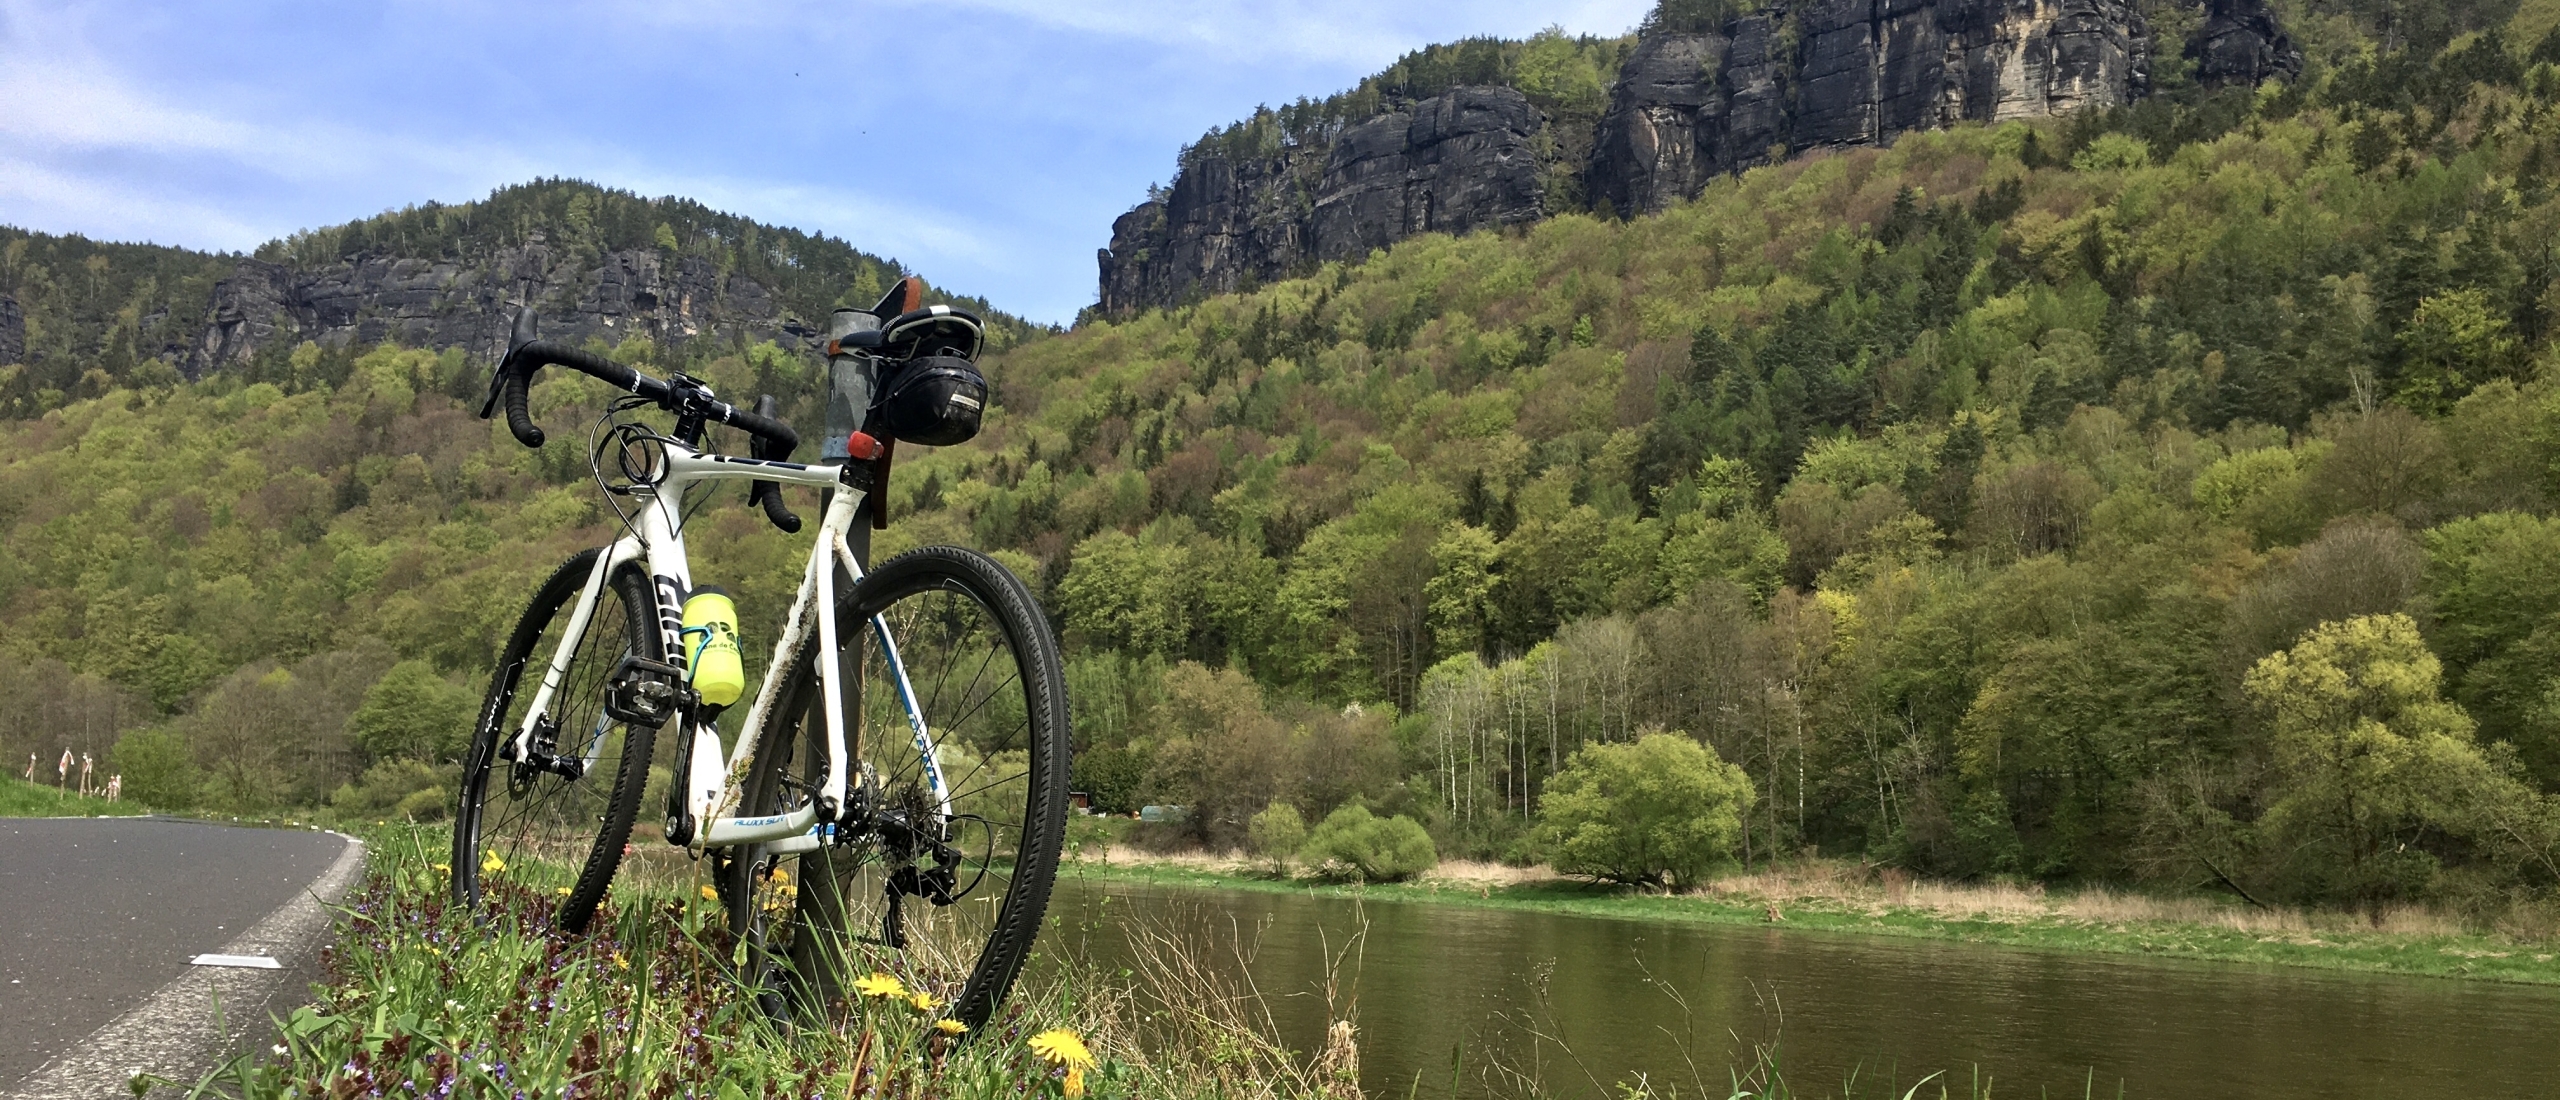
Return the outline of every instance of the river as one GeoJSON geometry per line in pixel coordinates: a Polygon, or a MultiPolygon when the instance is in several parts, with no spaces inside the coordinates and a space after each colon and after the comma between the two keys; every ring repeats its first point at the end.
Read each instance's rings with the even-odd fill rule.
{"type": "Polygon", "coordinates": [[[1941,941],[1622,920],[1490,908],[1129,883],[1068,876],[1061,879],[1052,934],[1107,967],[1127,964],[1129,928],[1178,929],[1234,968],[1235,932],[1256,943],[1249,968],[1289,1046],[1310,1051],[1323,1043],[1325,955],[1362,936],[1341,977],[1356,1002],[1363,1086],[1374,1096],[1515,1096],[1488,1067],[1528,1068],[1558,1097],[1617,1096],[1616,1083],[1641,1078],[1685,1096],[1728,1094],[1730,1064],[1750,1062],[1753,1045],[1774,1043],[1796,1093],[1835,1096],[1854,1070],[1860,1096],[1894,1095],[1933,1070],[1953,1075],[1959,1096],[1978,1070],[2004,1096],[2335,1098],[2422,1095],[2478,1099],[2560,1097],[2560,989],[1968,945],[1941,941]]]}

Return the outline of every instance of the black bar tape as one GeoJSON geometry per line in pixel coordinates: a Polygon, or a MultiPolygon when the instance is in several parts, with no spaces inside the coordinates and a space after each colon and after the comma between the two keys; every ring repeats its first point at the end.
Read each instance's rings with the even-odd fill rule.
{"type": "Polygon", "coordinates": [[[664,403],[669,393],[665,384],[632,368],[580,349],[536,340],[515,349],[499,369],[504,376],[503,400],[511,433],[527,447],[538,448],[544,444],[545,433],[533,423],[527,411],[527,393],[533,372],[545,366],[563,366],[586,374],[626,391],[664,403]]]}
{"type": "Polygon", "coordinates": [[[533,423],[527,410],[528,373],[511,365],[501,367],[504,376],[502,386],[502,402],[510,431],[519,442],[529,448],[539,448],[545,444],[545,433],[533,423]]]}
{"type": "Polygon", "coordinates": [[[799,443],[797,432],[777,419],[752,412],[724,406],[718,418],[722,422],[779,445],[786,454],[799,443]]]}
{"type": "MultiPolygon", "coordinates": [[[[801,526],[801,520],[789,511],[777,483],[759,480],[751,484],[751,500],[760,503],[769,522],[786,534],[797,533],[801,526]]],[[[788,440],[769,438],[762,434],[756,434],[751,443],[751,454],[756,458],[777,461],[787,460],[796,442],[796,436],[788,440]]],[[[778,401],[770,395],[761,395],[757,401],[753,415],[780,425],[774,416],[778,408],[778,401]]]]}

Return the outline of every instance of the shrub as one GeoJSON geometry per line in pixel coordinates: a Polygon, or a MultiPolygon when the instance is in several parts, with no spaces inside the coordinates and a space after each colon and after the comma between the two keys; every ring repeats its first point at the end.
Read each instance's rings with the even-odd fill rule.
{"type": "Polygon", "coordinates": [[[1312,832],[1301,849],[1301,858],[1323,876],[1369,882],[1393,882],[1408,879],[1437,865],[1438,855],[1430,837],[1420,824],[1404,817],[1379,818],[1355,803],[1334,811],[1312,832]]]}
{"type": "Polygon", "coordinates": [[[458,768],[434,766],[417,760],[390,760],[371,766],[357,781],[340,786],[330,797],[330,807],[351,818],[400,819],[416,821],[437,821],[449,816],[458,786],[458,768]]]}
{"type": "Polygon", "coordinates": [[[1541,834],[1559,871],[1634,885],[1691,886],[1728,856],[1740,834],[1742,814],[1755,795],[1745,773],[1682,733],[1653,733],[1631,744],[1598,744],[1575,754],[1550,782],[1542,810],[1541,834]]]}
{"type": "Polygon", "coordinates": [[[1307,834],[1303,818],[1294,806],[1285,801],[1274,801],[1249,821],[1249,838],[1254,852],[1272,861],[1275,869],[1285,874],[1290,859],[1304,844],[1307,834]]]}
{"type": "Polygon", "coordinates": [[[468,689],[445,680],[425,661],[409,660],[395,665],[369,689],[348,724],[348,731],[358,745],[376,760],[396,759],[438,761],[457,759],[467,745],[478,702],[468,689]]]}
{"type": "Polygon", "coordinates": [[[200,776],[189,745],[178,731],[165,728],[147,728],[130,731],[117,742],[110,754],[112,771],[124,776],[123,796],[155,809],[171,811],[190,809],[196,805],[200,776]]]}

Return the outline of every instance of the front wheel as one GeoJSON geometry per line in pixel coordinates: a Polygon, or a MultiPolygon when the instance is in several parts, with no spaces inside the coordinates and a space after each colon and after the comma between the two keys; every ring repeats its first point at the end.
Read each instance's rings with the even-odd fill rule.
{"type": "Polygon", "coordinates": [[[663,661],[652,587],[639,568],[628,564],[610,574],[583,629],[571,632],[575,609],[602,551],[590,550],[568,559],[537,590],[516,626],[494,674],[464,765],[455,824],[451,872],[454,902],[475,913],[486,899],[528,907],[552,907],[559,927],[583,933],[618,868],[648,776],[654,729],[615,722],[604,710],[605,683],[626,656],[663,661]],[[569,651],[540,714],[533,713],[546,677],[564,648],[569,651]],[[516,735],[532,721],[529,752],[515,753],[516,735]]]}
{"type": "Polygon", "coordinates": [[[1070,728],[1063,669],[1049,625],[1023,583],[986,555],[954,547],[927,547],[897,556],[855,586],[837,608],[839,649],[824,655],[814,638],[790,664],[747,775],[743,804],[748,816],[787,812],[807,804],[824,780],[826,730],[816,661],[835,660],[854,773],[832,846],[803,855],[772,855],[759,846],[742,847],[725,860],[724,895],[770,1009],[787,1014],[820,1013],[840,999],[850,975],[888,972],[942,1016],[977,1029],[994,1015],[1028,957],[1051,892],[1064,835],[1070,728]]]}

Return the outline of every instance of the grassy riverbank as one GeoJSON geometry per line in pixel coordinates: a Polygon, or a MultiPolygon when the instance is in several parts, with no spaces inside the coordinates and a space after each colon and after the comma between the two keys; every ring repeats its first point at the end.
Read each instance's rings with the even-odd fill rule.
{"type": "Polygon", "coordinates": [[[1513,909],[1615,919],[1741,926],[1826,933],[1899,936],[2025,948],[2560,985],[2560,946],[2465,929],[2435,914],[2414,910],[2387,914],[2381,930],[2354,914],[2290,910],[2262,911],[2199,899],[2162,899],[2104,891],[2047,894],[2014,888],[1863,882],[1824,866],[1726,878],[1697,893],[1667,896],[1609,888],[1513,868],[1457,866],[1413,883],[1360,886],[1281,878],[1242,860],[1142,856],[1117,847],[1108,861],[1088,856],[1068,863],[1065,873],[1094,879],[1513,909]]]}
{"type": "Polygon", "coordinates": [[[86,796],[49,785],[29,783],[15,777],[0,777],[0,817],[137,816],[150,814],[149,809],[131,801],[110,802],[101,797],[86,796]]]}

